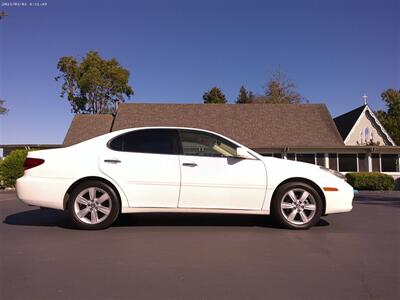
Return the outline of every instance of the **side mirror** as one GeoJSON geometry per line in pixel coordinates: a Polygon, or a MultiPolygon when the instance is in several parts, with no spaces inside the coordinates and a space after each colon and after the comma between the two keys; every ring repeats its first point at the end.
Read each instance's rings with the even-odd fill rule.
{"type": "Polygon", "coordinates": [[[236,149],[236,153],[237,157],[247,159],[254,159],[254,158],[245,148],[239,147],[236,149]]]}

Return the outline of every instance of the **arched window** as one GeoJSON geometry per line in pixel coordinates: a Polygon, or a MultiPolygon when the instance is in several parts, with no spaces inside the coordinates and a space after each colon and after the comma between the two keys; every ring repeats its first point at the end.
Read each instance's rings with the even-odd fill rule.
{"type": "Polygon", "coordinates": [[[370,132],[368,127],[367,126],[364,130],[364,135],[366,144],[368,141],[369,143],[370,137],[370,132]]]}
{"type": "Polygon", "coordinates": [[[364,130],[361,130],[360,132],[360,136],[359,143],[362,144],[364,143],[364,130]]]}

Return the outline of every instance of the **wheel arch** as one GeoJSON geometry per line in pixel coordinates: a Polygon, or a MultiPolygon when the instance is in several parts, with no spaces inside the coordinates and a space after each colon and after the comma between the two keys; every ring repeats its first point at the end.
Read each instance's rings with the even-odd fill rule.
{"type": "MultiPolygon", "coordinates": [[[[322,215],[325,215],[326,205],[326,201],[325,196],[321,188],[313,181],[306,178],[300,177],[293,177],[287,179],[283,181],[277,186],[276,187],[272,195],[271,200],[273,200],[279,188],[283,185],[287,183],[294,182],[299,182],[307,184],[314,188],[317,192],[321,198],[323,206],[322,209],[322,215]]],[[[270,206],[270,212],[272,209],[272,205],[274,201],[271,201],[270,206]]]]}
{"type": "Polygon", "coordinates": [[[96,176],[87,176],[89,177],[84,177],[77,180],[69,187],[64,196],[63,203],[63,209],[66,210],[67,208],[68,203],[69,199],[69,196],[74,188],[78,185],[86,181],[93,180],[102,182],[110,186],[116,194],[121,207],[122,209],[122,205],[121,196],[118,190],[114,184],[108,180],[104,178],[96,176]]]}

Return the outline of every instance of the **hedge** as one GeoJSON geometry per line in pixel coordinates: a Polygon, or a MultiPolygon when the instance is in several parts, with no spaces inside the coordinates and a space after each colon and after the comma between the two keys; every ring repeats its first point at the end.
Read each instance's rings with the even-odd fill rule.
{"type": "Polygon", "coordinates": [[[2,179],[4,187],[15,187],[16,181],[19,177],[23,176],[24,170],[23,165],[28,152],[28,150],[14,150],[7,156],[3,160],[0,165],[0,178],[2,179]]]}
{"type": "Polygon", "coordinates": [[[355,189],[360,190],[394,190],[394,180],[392,176],[386,174],[369,172],[360,172],[358,173],[346,173],[347,182],[355,189]]]}

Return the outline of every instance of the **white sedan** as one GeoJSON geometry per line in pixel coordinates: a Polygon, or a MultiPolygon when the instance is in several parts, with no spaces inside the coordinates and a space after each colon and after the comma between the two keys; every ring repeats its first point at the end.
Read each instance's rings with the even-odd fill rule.
{"type": "Polygon", "coordinates": [[[101,229],[110,226],[121,213],[159,212],[210,213],[224,213],[272,215],[280,225],[287,228],[298,229],[306,229],[316,224],[322,215],[352,211],[353,189],[344,179],[342,174],[326,168],[309,164],[262,156],[248,148],[222,135],[201,129],[166,127],[147,127],[122,130],[103,135],[69,147],[29,152],[24,165],[25,169],[24,176],[17,180],[17,196],[26,204],[68,211],[74,223],[81,229],[101,229]]]}

